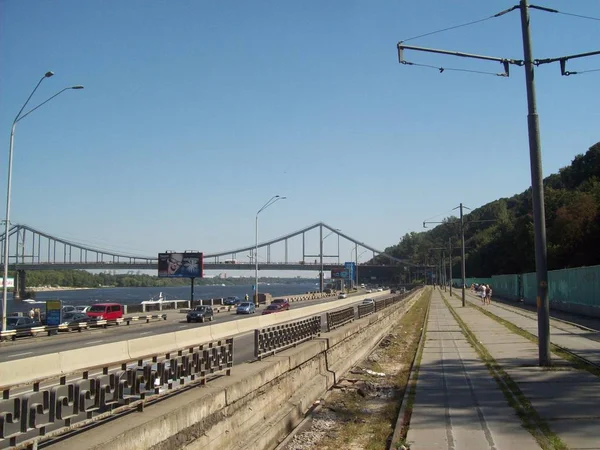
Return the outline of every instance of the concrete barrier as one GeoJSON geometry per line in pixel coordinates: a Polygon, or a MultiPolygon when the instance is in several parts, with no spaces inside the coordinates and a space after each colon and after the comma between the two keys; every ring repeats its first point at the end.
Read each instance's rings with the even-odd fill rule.
{"type": "Polygon", "coordinates": [[[35,375],[35,379],[42,379],[61,374],[59,353],[52,353],[38,356],[0,363],[0,389],[7,386],[16,385],[30,381],[35,375]]]}
{"type": "Polygon", "coordinates": [[[128,361],[130,358],[127,341],[122,341],[111,343],[98,345],[93,347],[93,360],[90,362],[90,347],[84,347],[77,349],[57,353],[60,366],[60,372],[63,374],[73,373],[92,366],[98,366],[109,365],[119,361],[128,361]]]}
{"type": "Polygon", "coordinates": [[[225,338],[234,336],[239,333],[237,320],[227,322],[220,324],[210,326],[211,332],[212,340],[217,340],[225,338]]]}
{"type": "Polygon", "coordinates": [[[207,343],[212,341],[212,337],[211,330],[210,326],[206,325],[192,329],[189,329],[175,332],[175,338],[178,348],[181,348],[195,346],[202,344],[207,343]]]}
{"type": "Polygon", "coordinates": [[[129,352],[130,359],[137,359],[146,356],[159,353],[166,353],[177,349],[176,333],[165,333],[157,335],[134,339],[127,341],[129,352]]]}

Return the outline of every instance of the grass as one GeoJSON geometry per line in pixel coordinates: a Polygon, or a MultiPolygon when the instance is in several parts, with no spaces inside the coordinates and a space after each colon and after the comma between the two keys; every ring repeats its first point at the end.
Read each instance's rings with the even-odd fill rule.
{"type": "MultiPolygon", "coordinates": [[[[600,377],[600,367],[590,364],[562,348],[551,343],[550,348],[551,352],[557,356],[571,363],[574,368],[587,371],[595,376],[600,377]]],[[[539,345],[539,341],[536,336],[506,320],[479,306],[471,302],[467,302],[468,306],[476,309],[488,317],[503,325],[512,332],[529,340],[534,344],[539,345]]],[[[560,370],[557,368],[553,367],[549,367],[548,370],[560,370]]]]}
{"type": "Polygon", "coordinates": [[[442,299],[456,320],[465,336],[472,346],[476,351],[501,389],[509,405],[514,409],[521,420],[524,426],[532,435],[544,450],[569,450],[565,443],[552,431],[548,425],[539,415],[525,395],[521,392],[517,385],[496,361],[463,321],[450,304],[442,292],[442,299]]]}
{"type": "Polygon", "coordinates": [[[396,395],[386,399],[377,399],[380,408],[369,408],[371,400],[363,397],[353,391],[333,393],[328,400],[328,407],[335,412],[342,422],[333,433],[319,443],[318,448],[324,449],[357,448],[369,450],[385,450],[395,425],[400,405],[399,400],[407,387],[411,363],[415,358],[430,296],[430,294],[421,297],[402,317],[389,334],[395,336],[390,338],[391,344],[387,347],[378,347],[379,361],[370,361],[368,365],[373,370],[386,373],[386,362],[400,364],[400,370],[383,378],[366,375],[359,378],[377,385],[393,388],[396,395]]]}

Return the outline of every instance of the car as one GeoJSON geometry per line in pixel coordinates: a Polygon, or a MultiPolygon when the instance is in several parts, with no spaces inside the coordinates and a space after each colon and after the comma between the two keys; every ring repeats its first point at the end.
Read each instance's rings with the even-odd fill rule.
{"type": "Polygon", "coordinates": [[[7,326],[7,331],[12,330],[16,330],[19,335],[27,335],[36,336],[38,332],[31,332],[27,333],[27,330],[30,330],[31,328],[44,326],[41,322],[38,322],[29,317],[10,316],[6,318],[7,326]]]}
{"type": "Polygon", "coordinates": [[[367,298],[363,300],[361,304],[364,305],[375,305],[375,300],[372,298],[367,298]]]}
{"type": "Polygon", "coordinates": [[[90,318],[87,314],[80,312],[72,312],[63,314],[61,325],[70,327],[74,327],[81,323],[86,323],[90,322],[90,318]]]}
{"type": "Polygon", "coordinates": [[[240,303],[241,301],[241,299],[239,297],[235,296],[230,296],[225,299],[224,298],[223,304],[226,305],[236,305],[240,303]]]}
{"type": "Polygon", "coordinates": [[[203,305],[201,305],[196,307],[188,313],[186,317],[188,323],[192,322],[192,321],[196,322],[214,321],[214,313],[212,307],[203,305]]]}
{"type": "Polygon", "coordinates": [[[256,309],[254,303],[248,302],[243,302],[241,303],[240,303],[236,310],[236,314],[252,314],[256,312],[256,309]]]}
{"type": "Polygon", "coordinates": [[[368,289],[367,288],[366,293],[372,293],[372,289],[368,289]]]}
{"type": "Polygon", "coordinates": [[[272,302],[262,313],[262,315],[265,315],[284,311],[285,310],[283,306],[283,304],[277,303],[273,304],[272,302]]]}
{"type": "Polygon", "coordinates": [[[377,292],[382,292],[383,290],[383,288],[379,287],[381,288],[377,288],[377,292]]]}
{"type": "Polygon", "coordinates": [[[342,294],[341,292],[338,296],[338,299],[345,299],[347,298],[347,294],[342,292],[342,294]]]}
{"type": "Polygon", "coordinates": [[[81,313],[85,313],[92,307],[90,306],[86,306],[80,305],[82,306],[76,306],[74,307],[74,311],[69,311],[70,313],[74,312],[81,313]]]}
{"type": "Polygon", "coordinates": [[[271,305],[273,304],[282,305],[282,309],[285,310],[289,310],[290,306],[289,302],[287,299],[283,298],[278,298],[280,299],[275,299],[271,301],[271,305]]]}
{"type": "Polygon", "coordinates": [[[68,313],[74,312],[76,311],[76,307],[71,305],[64,305],[62,308],[62,312],[63,314],[68,313]]]}
{"type": "Polygon", "coordinates": [[[115,303],[103,303],[94,305],[85,313],[93,320],[114,320],[119,319],[123,317],[123,306],[119,304],[115,303]]]}

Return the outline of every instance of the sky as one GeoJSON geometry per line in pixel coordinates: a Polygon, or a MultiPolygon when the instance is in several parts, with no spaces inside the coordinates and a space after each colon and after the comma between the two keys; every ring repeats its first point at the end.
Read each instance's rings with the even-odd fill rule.
{"type": "MultiPolygon", "coordinates": [[[[43,82],[28,106],[33,107],[64,87],[81,84],[85,90],[68,90],[17,124],[14,145],[11,223],[26,224],[52,235],[129,254],[152,255],[165,250],[199,250],[208,253],[254,245],[256,212],[275,194],[288,197],[259,214],[259,240],[275,238],[321,221],[380,250],[396,244],[405,233],[422,230],[422,221],[446,218],[460,202],[472,208],[524,191],[531,184],[524,69],[513,65],[508,78],[398,64],[397,45],[399,40],[491,16],[512,6],[516,1],[459,1],[273,1],[128,0],[79,1],[0,0],[0,133],[5,136],[0,147],[0,198],[5,199],[9,137],[12,121],[36,83],[48,69],[56,74],[43,82]]],[[[600,139],[600,71],[562,78],[557,62],[535,69],[544,176],[557,172],[600,139]]],[[[406,44],[516,59],[523,59],[519,10],[480,23],[412,40],[406,44]]],[[[531,10],[534,58],[551,58],[600,49],[600,21],[531,10]]],[[[497,73],[502,71],[501,64],[406,50],[405,58],[412,62],[497,73]]],[[[540,0],[540,5],[575,14],[600,17],[600,3],[594,0],[568,1],[540,0]]],[[[568,70],[600,69],[600,56],[568,61],[568,70]]],[[[301,239],[290,240],[290,259],[302,259],[301,239]]],[[[307,235],[307,252],[318,252],[318,234],[307,235]]],[[[340,260],[350,260],[352,245],[341,240],[340,260]]],[[[325,241],[325,254],[338,254],[335,236],[325,241]]],[[[271,260],[283,260],[284,246],[271,249],[271,260]]]]}

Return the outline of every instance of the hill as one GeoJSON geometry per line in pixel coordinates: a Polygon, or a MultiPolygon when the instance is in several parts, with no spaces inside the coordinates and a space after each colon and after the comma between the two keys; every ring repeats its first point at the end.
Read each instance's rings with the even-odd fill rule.
{"type": "MultiPolygon", "coordinates": [[[[548,266],[549,270],[600,264],[600,141],[583,154],[577,155],[570,165],[544,179],[546,224],[548,247],[548,266]]],[[[480,207],[465,215],[466,268],[469,276],[480,277],[496,274],[535,272],[534,247],[534,235],[531,188],[509,198],[501,198],[480,207]],[[479,220],[490,220],[490,222],[473,222],[479,220]]],[[[440,259],[440,252],[429,249],[448,245],[449,237],[453,242],[453,268],[455,278],[460,271],[460,231],[458,217],[444,219],[445,223],[425,232],[411,232],[402,237],[398,244],[385,250],[394,256],[411,260],[419,265],[426,261],[431,264],[440,259]]]]}

